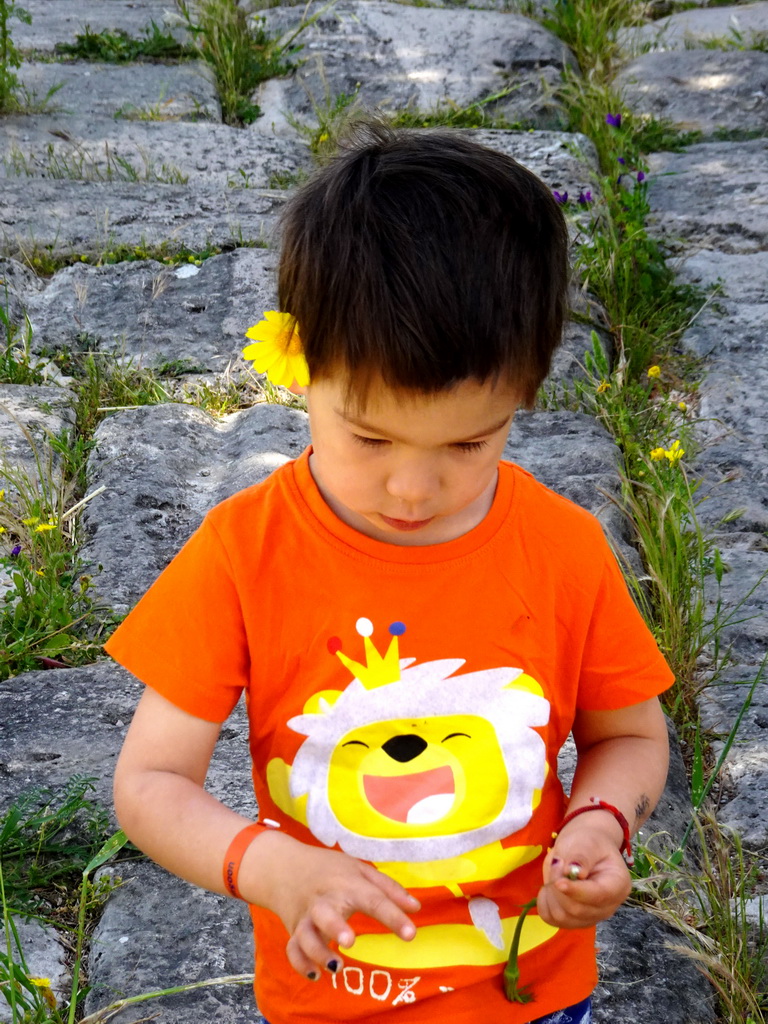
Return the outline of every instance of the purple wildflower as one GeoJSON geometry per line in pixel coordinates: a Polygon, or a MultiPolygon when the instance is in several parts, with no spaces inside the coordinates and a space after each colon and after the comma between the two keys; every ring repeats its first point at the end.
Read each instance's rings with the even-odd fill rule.
{"type": "Polygon", "coordinates": [[[609,113],[605,115],[605,123],[613,127],[619,128],[621,125],[622,117],[620,113],[615,115],[609,113]]]}
{"type": "Polygon", "coordinates": [[[553,195],[556,201],[557,202],[562,205],[566,204],[568,201],[568,192],[566,191],[562,192],[562,193],[556,190],[553,190],[553,195]]]}
{"type": "Polygon", "coordinates": [[[626,164],[626,162],[625,158],[622,157],[618,157],[618,162],[623,166],[627,165],[626,164]]]}
{"type": "Polygon", "coordinates": [[[578,203],[583,206],[586,206],[593,202],[592,194],[590,190],[582,190],[579,194],[578,199],[578,203]]]}
{"type": "Polygon", "coordinates": [[[20,554],[21,550],[21,545],[17,543],[11,551],[11,557],[16,557],[20,554]]]}
{"type": "Polygon", "coordinates": [[[645,180],[646,176],[644,172],[643,171],[639,171],[636,176],[637,183],[641,183],[645,180]]]}

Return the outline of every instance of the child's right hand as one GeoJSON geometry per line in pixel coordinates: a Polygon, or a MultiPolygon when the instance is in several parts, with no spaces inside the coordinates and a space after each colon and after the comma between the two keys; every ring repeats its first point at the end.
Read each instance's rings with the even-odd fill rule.
{"type": "Polygon", "coordinates": [[[347,919],[356,912],[361,912],[378,921],[405,941],[411,940],[416,934],[416,927],[406,914],[420,910],[420,904],[403,886],[372,866],[340,852],[306,845],[284,834],[269,831],[258,837],[245,854],[240,871],[240,889],[245,898],[271,910],[279,916],[290,935],[286,948],[288,959],[296,971],[313,980],[334,960],[337,968],[342,964],[335,945],[347,948],[354,944],[355,934],[347,919]]]}

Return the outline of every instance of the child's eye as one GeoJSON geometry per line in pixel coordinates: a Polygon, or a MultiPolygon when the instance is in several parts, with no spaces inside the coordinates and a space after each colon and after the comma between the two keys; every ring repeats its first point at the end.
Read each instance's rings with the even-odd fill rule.
{"type": "Polygon", "coordinates": [[[387,444],[388,443],[385,439],[373,438],[362,435],[352,434],[354,441],[364,447],[377,448],[387,444]]]}
{"type": "Polygon", "coordinates": [[[488,440],[482,440],[478,441],[464,442],[457,443],[453,446],[458,450],[469,453],[478,451],[488,446],[489,442],[488,440]]]}

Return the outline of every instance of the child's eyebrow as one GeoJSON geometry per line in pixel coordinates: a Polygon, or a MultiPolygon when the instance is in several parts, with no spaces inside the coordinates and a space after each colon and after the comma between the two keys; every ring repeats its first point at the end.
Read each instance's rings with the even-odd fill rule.
{"type": "MultiPolygon", "coordinates": [[[[395,435],[382,430],[378,427],[338,409],[334,409],[334,412],[348,423],[363,430],[394,440],[403,440],[395,435]]],[[[509,424],[512,417],[510,415],[468,437],[457,439],[445,443],[452,444],[458,444],[467,443],[497,432],[509,424]]]]}

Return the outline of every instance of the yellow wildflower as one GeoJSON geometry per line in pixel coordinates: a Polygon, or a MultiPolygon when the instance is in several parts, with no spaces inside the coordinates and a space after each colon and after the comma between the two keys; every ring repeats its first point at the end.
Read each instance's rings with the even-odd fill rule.
{"type": "Polygon", "coordinates": [[[29,977],[29,981],[41,990],[41,994],[49,1008],[55,1010],[57,1005],[55,996],[51,988],[51,980],[47,978],[29,977]]]}
{"type": "Polygon", "coordinates": [[[596,389],[596,393],[601,394],[609,390],[611,386],[610,382],[602,379],[596,389]]]}
{"type": "Polygon", "coordinates": [[[264,313],[265,319],[247,330],[245,336],[258,343],[247,346],[243,351],[243,357],[253,362],[254,368],[258,373],[265,373],[273,384],[289,387],[294,383],[303,386],[309,385],[309,371],[303,351],[295,318],[287,313],[271,310],[264,313]]]}
{"type": "Polygon", "coordinates": [[[652,379],[660,377],[661,373],[661,368],[657,365],[652,365],[647,372],[647,376],[652,379]]]}
{"type": "Polygon", "coordinates": [[[6,527],[2,526],[0,526],[0,534],[7,532],[6,527]]]}
{"type": "Polygon", "coordinates": [[[329,137],[328,133],[327,132],[323,132],[319,137],[318,139],[318,143],[322,143],[328,141],[329,137]]]}
{"type": "Polygon", "coordinates": [[[0,489],[0,501],[4,501],[5,497],[5,489],[0,489]]]}
{"type": "Polygon", "coordinates": [[[674,465],[681,460],[685,453],[684,449],[682,448],[679,440],[675,440],[672,444],[670,448],[664,451],[664,455],[672,465],[674,465]]]}
{"type": "Polygon", "coordinates": [[[37,571],[36,569],[36,574],[41,577],[43,577],[46,575],[45,574],[44,570],[42,570],[38,569],[37,571]]]}
{"type": "Polygon", "coordinates": [[[677,403],[677,407],[680,411],[684,412],[687,411],[687,404],[683,401],[681,401],[677,403]]]}
{"type": "Polygon", "coordinates": [[[664,459],[666,454],[665,450],[661,447],[657,447],[650,451],[650,456],[653,461],[659,461],[664,459]]]}
{"type": "Polygon", "coordinates": [[[56,524],[52,522],[37,525],[34,530],[35,533],[42,533],[50,531],[56,529],[56,524]]]}
{"type": "Polygon", "coordinates": [[[33,525],[39,522],[39,516],[33,516],[22,520],[23,524],[28,526],[33,525]]]}

